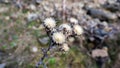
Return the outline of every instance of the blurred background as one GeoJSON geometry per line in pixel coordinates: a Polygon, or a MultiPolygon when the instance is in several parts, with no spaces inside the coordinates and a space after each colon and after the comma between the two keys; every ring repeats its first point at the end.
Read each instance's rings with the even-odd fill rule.
{"type": "MultiPolygon", "coordinates": [[[[118,29],[117,33],[115,36],[111,36],[111,40],[106,40],[108,49],[109,59],[104,65],[102,68],[120,68],[120,37],[119,33],[120,25],[120,0],[0,0],[0,68],[35,68],[35,66],[43,54],[41,50],[41,48],[47,48],[49,44],[49,39],[46,33],[41,24],[45,18],[50,17],[54,17],[57,22],[58,25],[64,22],[67,22],[68,19],[72,17],[76,18],[79,22],[83,23],[85,22],[90,23],[92,20],[93,24],[96,22],[104,22],[113,26],[117,29],[118,29]]],[[[73,41],[75,42],[71,42],[72,46],[69,51],[70,52],[64,53],[60,52],[55,49],[48,53],[49,57],[43,61],[47,64],[48,68],[99,68],[97,64],[96,63],[95,59],[88,55],[87,52],[81,51],[81,49],[77,47],[78,43],[77,41],[73,41]]],[[[92,46],[92,45],[86,43],[86,45],[90,45],[89,50],[92,46]]],[[[40,68],[43,68],[43,66],[40,66],[40,68]]]]}

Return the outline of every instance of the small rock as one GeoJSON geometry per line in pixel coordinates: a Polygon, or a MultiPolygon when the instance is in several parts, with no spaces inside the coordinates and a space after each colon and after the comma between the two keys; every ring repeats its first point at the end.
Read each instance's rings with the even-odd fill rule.
{"type": "Polygon", "coordinates": [[[10,20],[10,18],[11,17],[7,16],[6,15],[5,20],[10,20]]]}
{"type": "Polygon", "coordinates": [[[40,4],[42,0],[35,0],[36,3],[40,4]]]}
{"type": "Polygon", "coordinates": [[[84,3],[79,3],[79,7],[82,8],[84,7],[84,3]]]}
{"type": "Polygon", "coordinates": [[[47,44],[49,39],[48,37],[43,37],[45,38],[41,38],[39,39],[40,43],[45,44],[47,44]]]}
{"type": "Polygon", "coordinates": [[[105,21],[103,21],[102,24],[106,27],[108,27],[108,23],[105,21]]]}
{"type": "Polygon", "coordinates": [[[33,26],[32,29],[36,30],[40,30],[44,29],[44,26],[41,24],[39,27],[33,26]]]}
{"type": "Polygon", "coordinates": [[[21,0],[17,0],[15,3],[15,6],[20,9],[24,8],[23,7],[23,2],[21,0]]]}
{"type": "Polygon", "coordinates": [[[34,11],[35,9],[36,11],[36,6],[32,4],[30,4],[29,7],[29,9],[34,11]]]}
{"type": "Polygon", "coordinates": [[[0,3],[10,3],[10,1],[8,0],[0,0],[0,3]]]}
{"type": "Polygon", "coordinates": [[[5,68],[6,64],[7,63],[2,63],[1,65],[0,63],[0,68],[5,68]]]}
{"type": "Polygon", "coordinates": [[[0,13],[6,12],[10,9],[9,8],[5,7],[0,7],[0,13]]]}
{"type": "Polygon", "coordinates": [[[120,3],[120,0],[117,0],[118,3],[120,3]]]}
{"type": "Polygon", "coordinates": [[[96,49],[92,51],[92,56],[93,58],[98,57],[108,57],[109,56],[107,51],[108,50],[104,48],[102,49],[96,49]]]}
{"type": "Polygon", "coordinates": [[[38,48],[34,46],[34,47],[31,48],[31,52],[36,53],[38,50],[38,48]]]}
{"type": "Polygon", "coordinates": [[[13,19],[17,19],[19,15],[20,14],[13,13],[15,14],[11,14],[10,18],[13,19]]]}
{"type": "Polygon", "coordinates": [[[104,19],[115,20],[117,19],[117,15],[110,12],[102,9],[90,8],[88,9],[86,10],[88,10],[88,14],[94,17],[96,17],[100,19],[104,19]]]}
{"type": "Polygon", "coordinates": [[[105,4],[107,0],[93,0],[98,4],[105,4]]]}
{"type": "Polygon", "coordinates": [[[42,24],[37,28],[41,30],[45,28],[44,27],[42,24]]]}
{"type": "Polygon", "coordinates": [[[107,2],[111,4],[116,3],[117,0],[108,0],[109,1],[107,2]]]}
{"type": "Polygon", "coordinates": [[[29,22],[37,19],[38,18],[38,14],[34,13],[28,13],[27,18],[27,19],[29,22]]]}
{"type": "Polygon", "coordinates": [[[120,19],[120,13],[117,13],[117,14],[120,19]]]}
{"type": "Polygon", "coordinates": [[[118,55],[119,61],[120,59],[120,52],[118,55]]]}
{"type": "Polygon", "coordinates": [[[9,3],[9,0],[4,0],[5,3],[9,3]]]}
{"type": "Polygon", "coordinates": [[[113,12],[120,11],[120,7],[119,9],[120,5],[119,3],[114,3],[116,4],[104,4],[103,7],[104,8],[113,12]]]}

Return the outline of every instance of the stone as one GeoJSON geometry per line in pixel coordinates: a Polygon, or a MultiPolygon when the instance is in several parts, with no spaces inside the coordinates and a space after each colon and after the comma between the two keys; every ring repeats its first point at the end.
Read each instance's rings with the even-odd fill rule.
{"type": "Polygon", "coordinates": [[[29,7],[29,9],[35,11],[36,10],[36,6],[32,4],[30,4],[29,7]]]}
{"type": "Polygon", "coordinates": [[[5,68],[6,64],[7,63],[2,63],[1,65],[0,63],[0,68],[5,68]]]}
{"type": "Polygon", "coordinates": [[[29,22],[37,19],[38,18],[38,14],[34,13],[28,13],[27,18],[27,19],[29,22]]]}
{"type": "Polygon", "coordinates": [[[36,3],[40,4],[42,0],[35,0],[36,3]]]}
{"type": "Polygon", "coordinates": [[[5,7],[0,7],[0,13],[6,12],[10,9],[9,8],[5,7]]]}
{"type": "Polygon", "coordinates": [[[47,37],[42,37],[44,38],[39,38],[39,42],[45,45],[46,44],[48,43],[49,38],[47,37]]]}
{"type": "Polygon", "coordinates": [[[38,47],[34,46],[32,47],[31,48],[31,52],[35,53],[38,52],[38,47]]]}
{"type": "Polygon", "coordinates": [[[91,8],[86,9],[88,10],[88,14],[94,17],[101,19],[106,19],[113,20],[117,19],[117,15],[108,11],[101,9],[91,8]]]}

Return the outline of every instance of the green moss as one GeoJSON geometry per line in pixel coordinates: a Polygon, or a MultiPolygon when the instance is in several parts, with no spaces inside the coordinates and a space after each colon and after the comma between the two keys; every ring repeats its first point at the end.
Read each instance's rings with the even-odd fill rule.
{"type": "Polygon", "coordinates": [[[26,10],[25,8],[22,12],[23,14],[24,12],[24,14],[28,12],[27,8],[26,10]]]}
{"type": "Polygon", "coordinates": [[[50,57],[52,58],[48,58],[50,59],[48,60],[51,66],[52,65],[56,63],[56,59],[54,57],[50,57]]]}
{"type": "Polygon", "coordinates": [[[7,48],[7,45],[3,45],[2,48],[3,50],[7,48]]]}
{"type": "Polygon", "coordinates": [[[36,67],[30,64],[26,64],[25,66],[27,66],[24,68],[34,68],[36,67]]]}
{"type": "Polygon", "coordinates": [[[12,47],[14,47],[18,44],[17,43],[13,41],[13,42],[10,43],[11,48],[12,47]]]}

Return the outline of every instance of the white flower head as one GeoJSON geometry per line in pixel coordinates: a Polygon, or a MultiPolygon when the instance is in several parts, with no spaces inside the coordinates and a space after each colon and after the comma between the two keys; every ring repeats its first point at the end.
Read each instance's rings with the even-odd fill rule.
{"type": "Polygon", "coordinates": [[[68,24],[61,24],[59,27],[61,30],[66,29],[66,31],[72,31],[72,29],[70,25],[68,24]]]}
{"type": "Polygon", "coordinates": [[[72,18],[69,19],[71,23],[78,24],[78,20],[72,17],[72,18]]]}
{"type": "Polygon", "coordinates": [[[69,51],[69,47],[68,44],[64,43],[62,46],[62,49],[65,51],[69,51]]]}
{"type": "Polygon", "coordinates": [[[78,35],[84,34],[83,33],[83,28],[82,27],[78,25],[74,25],[73,28],[74,33],[78,35]]]}
{"type": "Polygon", "coordinates": [[[44,25],[48,28],[54,28],[56,25],[56,21],[52,18],[46,18],[44,21],[44,25]]]}
{"type": "Polygon", "coordinates": [[[58,44],[61,44],[65,42],[65,35],[61,32],[57,32],[53,33],[53,36],[52,37],[54,42],[58,44]]]}

